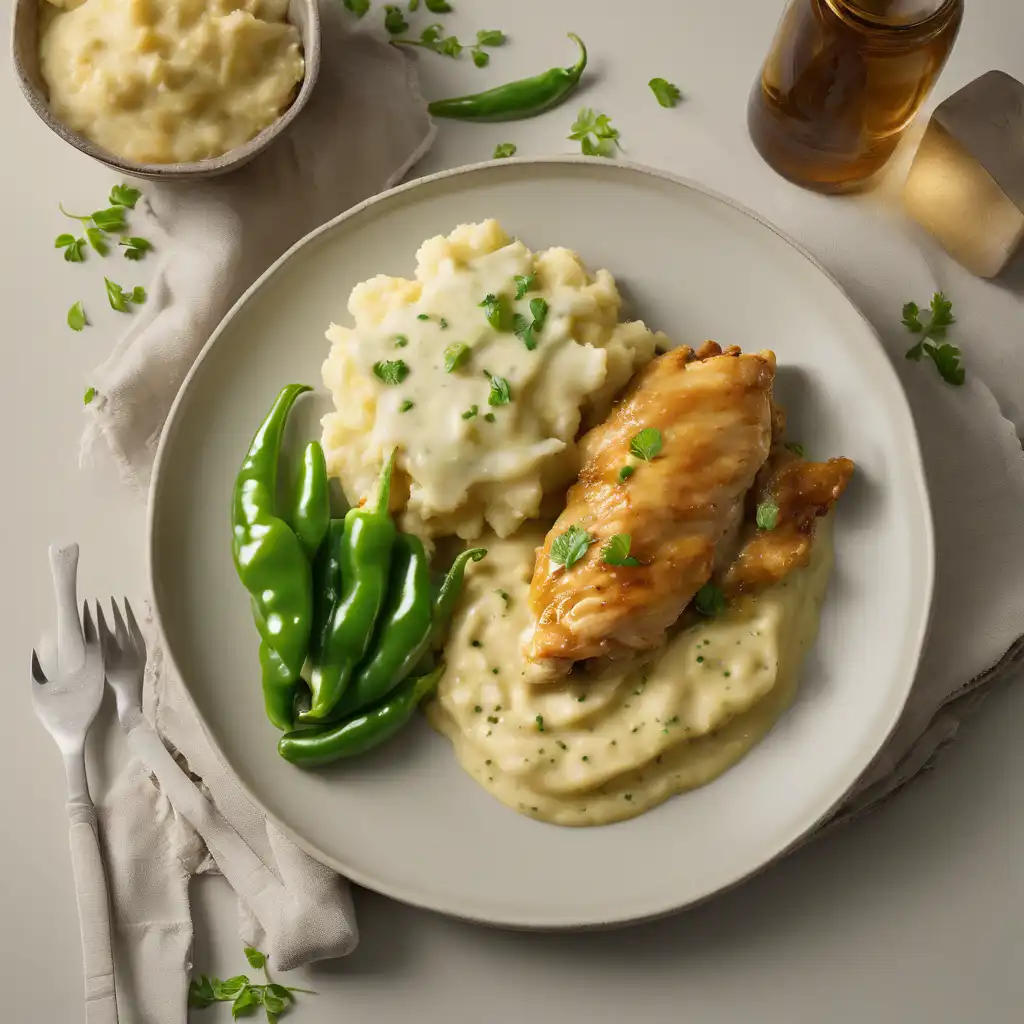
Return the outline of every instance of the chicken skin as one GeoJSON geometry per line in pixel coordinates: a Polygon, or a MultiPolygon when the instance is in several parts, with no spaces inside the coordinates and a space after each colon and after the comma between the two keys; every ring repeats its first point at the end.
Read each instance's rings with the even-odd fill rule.
{"type": "Polygon", "coordinates": [[[677,348],[653,360],[605,422],[591,430],[581,441],[583,468],[567,496],[567,504],[538,551],[529,598],[536,625],[526,645],[529,658],[557,675],[566,672],[576,661],[597,657],[619,657],[662,644],[667,630],[720,564],[721,549],[734,553],[746,497],[768,456],[779,422],[771,400],[776,358],[771,350],[749,355],[708,342],[698,350],[677,348]],[[591,542],[580,559],[568,567],[551,558],[553,542],[573,526],[586,532],[591,542]],[[629,534],[629,556],[639,563],[619,566],[606,563],[604,550],[613,535],[629,534]],[[647,461],[631,452],[631,443],[641,430],[657,430],[661,450],[647,461]],[[620,470],[632,466],[633,474],[622,480],[620,470]]]}

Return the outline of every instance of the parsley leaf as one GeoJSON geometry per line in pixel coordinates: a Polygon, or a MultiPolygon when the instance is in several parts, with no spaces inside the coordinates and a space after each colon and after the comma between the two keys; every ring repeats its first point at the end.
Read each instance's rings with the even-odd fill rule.
{"type": "Polygon", "coordinates": [[[108,253],[109,249],[103,234],[98,228],[88,226],[85,230],[86,236],[91,247],[103,257],[108,253]]]}
{"type": "Polygon", "coordinates": [[[492,406],[509,405],[512,401],[509,382],[505,378],[492,375],[486,369],[482,372],[489,380],[491,389],[488,399],[488,404],[492,406]]]}
{"type": "Polygon", "coordinates": [[[706,583],[696,593],[693,600],[694,606],[699,614],[709,617],[714,617],[723,611],[725,607],[725,596],[720,587],[711,583],[706,583]]]}
{"type": "Polygon", "coordinates": [[[497,47],[502,46],[506,40],[504,33],[500,30],[481,30],[477,32],[477,46],[497,47]]]}
{"type": "Polygon", "coordinates": [[[805,450],[803,445],[797,442],[790,441],[785,443],[784,447],[802,459],[805,455],[805,450]]]}
{"type": "Polygon", "coordinates": [[[384,8],[384,27],[389,34],[398,35],[408,30],[409,26],[405,20],[401,8],[394,5],[386,5],[384,8]]]}
{"type": "Polygon", "coordinates": [[[514,281],[516,285],[516,289],[515,300],[523,299],[524,295],[535,288],[535,276],[531,274],[528,276],[515,276],[514,281]]]}
{"type": "MultiPolygon", "coordinates": [[[[350,12],[360,19],[369,11],[371,5],[369,0],[343,0],[344,7],[350,12]]],[[[414,9],[410,3],[410,10],[414,9]]]]}
{"type": "Polygon", "coordinates": [[[142,194],[140,190],[126,185],[122,184],[113,186],[109,195],[108,202],[113,206],[125,207],[134,209],[137,202],[142,194]]]}
{"type": "Polygon", "coordinates": [[[217,978],[212,979],[212,985],[215,997],[219,1001],[229,1001],[234,999],[243,989],[249,985],[249,978],[245,975],[240,975],[220,982],[217,978]]]}
{"type": "Polygon", "coordinates": [[[395,348],[404,348],[409,344],[407,336],[399,334],[394,337],[393,342],[395,348]]]}
{"type": "Polygon", "coordinates": [[[466,365],[470,358],[471,354],[471,349],[466,343],[453,343],[445,348],[444,353],[445,372],[450,373],[466,365]]]}
{"type": "Polygon", "coordinates": [[[486,51],[478,47],[473,47],[471,50],[472,59],[475,66],[479,68],[485,67],[489,64],[490,56],[486,51]]]}
{"type": "MultiPolygon", "coordinates": [[[[418,47],[430,50],[438,54],[455,58],[459,57],[464,47],[455,36],[445,37],[444,32],[444,26],[437,23],[428,26],[423,30],[419,39],[391,39],[392,45],[401,46],[418,47]]],[[[404,27],[396,31],[404,31],[404,27]]]]}
{"type": "Polygon", "coordinates": [[[633,437],[630,443],[630,453],[634,456],[648,462],[654,459],[662,451],[662,436],[660,431],[654,428],[644,428],[633,437]]]}
{"type": "Polygon", "coordinates": [[[545,299],[539,297],[531,300],[529,306],[531,314],[534,318],[533,327],[535,331],[540,332],[545,324],[549,309],[548,304],[545,299]]]}
{"type": "Polygon", "coordinates": [[[136,236],[123,236],[118,243],[120,247],[125,247],[124,257],[128,259],[136,261],[142,259],[146,251],[152,250],[152,245],[147,239],[136,236]]]}
{"type": "Polygon", "coordinates": [[[634,557],[630,556],[631,538],[630,534],[623,533],[612,536],[601,552],[604,563],[613,566],[634,567],[641,563],[634,557]]]}
{"type": "Polygon", "coordinates": [[[142,286],[135,286],[127,296],[130,302],[137,304],[145,303],[147,295],[145,288],[142,286]]]}
{"type": "Polygon", "coordinates": [[[404,413],[414,408],[415,404],[412,400],[406,399],[402,401],[399,407],[399,412],[404,413]]]}
{"type": "Polygon", "coordinates": [[[124,207],[114,206],[107,209],[96,211],[91,215],[91,219],[97,228],[107,232],[115,232],[125,228],[125,220],[124,207]]]}
{"type": "Polygon", "coordinates": [[[83,397],[83,405],[89,405],[97,396],[97,391],[95,387],[90,386],[85,391],[83,397]]]}
{"type": "Polygon", "coordinates": [[[372,366],[373,372],[385,385],[398,385],[407,377],[410,371],[408,366],[403,360],[378,361],[372,366]]]}
{"type": "MultiPolygon", "coordinates": [[[[499,143],[495,148],[493,154],[494,159],[508,158],[514,156],[517,150],[516,144],[511,143],[499,143]]],[[[522,297],[517,294],[517,298],[522,297]]]]}
{"type": "Polygon", "coordinates": [[[682,97],[681,92],[677,86],[663,78],[656,77],[649,80],[649,86],[654,94],[658,102],[662,107],[669,108],[675,107],[682,97]]]}
{"type": "Polygon", "coordinates": [[[756,510],[756,524],[759,529],[767,531],[771,531],[775,529],[778,524],[780,510],[778,504],[771,500],[766,500],[759,503],[756,510]]]}
{"type": "Polygon", "coordinates": [[[67,324],[73,331],[80,332],[88,323],[88,321],[81,301],[76,301],[70,308],[67,314],[67,324]]]}
{"type": "Polygon", "coordinates": [[[569,139],[580,142],[583,154],[610,158],[614,156],[617,149],[621,148],[619,141],[619,131],[611,126],[610,116],[603,114],[597,114],[592,108],[581,108],[571,128],[569,139]]]}
{"type": "Polygon", "coordinates": [[[425,0],[426,9],[432,13],[447,13],[453,10],[452,5],[445,0],[425,0]]]}
{"type": "Polygon", "coordinates": [[[76,240],[75,236],[67,233],[59,234],[54,242],[54,248],[62,248],[74,244],[76,240]]]}
{"type": "Polygon", "coordinates": [[[553,541],[549,554],[550,560],[568,569],[584,557],[588,548],[594,542],[594,537],[588,532],[577,525],[572,525],[553,541]]]}
{"type": "Polygon", "coordinates": [[[84,257],[83,252],[86,241],[85,238],[77,238],[69,234],[60,234],[55,241],[55,248],[64,248],[64,259],[68,262],[83,262],[84,257]]]}
{"type": "Polygon", "coordinates": [[[516,313],[513,318],[513,331],[516,335],[523,343],[527,350],[531,351],[535,349],[537,344],[534,334],[534,325],[527,317],[522,314],[516,313]]]}
{"type": "Polygon", "coordinates": [[[496,331],[507,332],[512,328],[513,318],[511,304],[506,296],[488,293],[479,305],[484,311],[486,319],[496,331]]]}
{"type": "Polygon", "coordinates": [[[926,355],[932,360],[943,380],[952,385],[959,386],[965,382],[965,370],[960,362],[961,352],[957,347],[944,341],[948,328],[956,322],[951,303],[942,292],[935,292],[930,303],[930,312],[923,321],[919,307],[913,302],[906,302],[902,309],[902,323],[912,334],[919,335],[919,339],[905,354],[907,359],[919,361],[926,355]]]}
{"type": "Polygon", "coordinates": [[[117,311],[126,312],[130,311],[128,306],[129,298],[124,292],[121,286],[104,277],[105,287],[110,307],[117,311]]]}
{"type": "Polygon", "coordinates": [[[475,404],[461,414],[461,419],[468,420],[474,418],[478,415],[479,409],[478,405],[475,404]]]}
{"type": "Polygon", "coordinates": [[[636,472],[635,467],[630,465],[626,465],[621,467],[618,474],[619,481],[624,482],[636,472]]]}

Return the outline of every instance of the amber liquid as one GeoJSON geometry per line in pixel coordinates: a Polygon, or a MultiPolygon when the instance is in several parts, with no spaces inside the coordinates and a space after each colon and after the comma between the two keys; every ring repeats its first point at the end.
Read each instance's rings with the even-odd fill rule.
{"type": "Polygon", "coordinates": [[[825,192],[847,191],[862,186],[885,164],[942,70],[956,37],[963,16],[963,0],[873,0],[790,0],[760,77],[752,92],[748,109],[748,125],[751,138],[762,157],[781,175],[801,185],[825,192]]]}

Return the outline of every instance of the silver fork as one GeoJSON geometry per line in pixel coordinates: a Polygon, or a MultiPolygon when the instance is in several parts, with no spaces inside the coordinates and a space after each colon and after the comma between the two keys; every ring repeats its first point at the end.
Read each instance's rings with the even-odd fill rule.
{"type": "Polygon", "coordinates": [[[104,663],[101,645],[87,604],[83,604],[82,619],[78,618],[76,588],[78,545],[50,549],[50,561],[58,609],[57,661],[54,679],[48,680],[33,649],[31,662],[33,706],[39,719],[56,742],[63,756],[68,792],[69,835],[82,939],[87,1024],[117,1024],[118,1016],[114,983],[108,896],[98,835],[95,810],[89,793],[84,754],[85,739],[100,706],[104,688],[104,663]]]}

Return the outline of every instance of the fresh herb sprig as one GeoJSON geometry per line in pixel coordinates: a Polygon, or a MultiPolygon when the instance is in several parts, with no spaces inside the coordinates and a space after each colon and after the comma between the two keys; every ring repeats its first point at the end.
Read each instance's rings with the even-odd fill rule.
{"type": "Polygon", "coordinates": [[[621,148],[619,131],[612,126],[609,115],[597,113],[592,108],[581,108],[571,128],[568,139],[580,142],[582,154],[590,156],[614,157],[617,150],[621,148]]]}
{"type": "Polygon", "coordinates": [[[568,570],[584,557],[588,549],[595,539],[589,532],[577,525],[572,525],[552,542],[549,554],[550,560],[568,570]]]}
{"type": "Polygon", "coordinates": [[[650,80],[648,84],[658,102],[662,107],[669,108],[675,107],[682,98],[681,90],[674,84],[663,78],[655,77],[650,80]]]}
{"type": "Polygon", "coordinates": [[[935,292],[930,303],[930,312],[922,320],[920,308],[913,302],[907,302],[902,309],[902,323],[911,333],[919,336],[919,340],[906,352],[906,359],[919,361],[927,355],[934,363],[939,374],[945,382],[955,386],[964,385],[966,373],[961,361],[961,352],[957,347],[945,340],[948,328],[956,322],[951,303],[942,292],[935,292]]]}
{"type": "Polygon", "coordinates": [[[131,312],[129,304],[143,304],[146,300],[146,289],[141,286],[136,286],[130,290],[126,290],[118,284],[105,277],[104,281],[109,304],[114,311],[131,312]]]}
{"type": "MultiPolygon", "coordinates": [[[[123,184],[113,186],[108,197],[109,207],[86,215],[77,215],[69,212],[59,203],[59,208],[66,217],[79,221],[82,227],[84,238],[62,232],[55,240],[54,246],[64,250],[64,259],[69,262],[83,262],[85,242],[101,256],[108,255],[110,239],[106,236],[117,234],[126,229],[126,210],[134,208],[142,194],[140,190],[123,184]]],[[[136,261],[153,248],[149,240],[135,236],[122,236],[119,245],[125,247],[125,257],[136,261]]]]}
{"type": "Polygon", "coordinates": [[[223,980],[203,974],[191,980],[188,993],[188,1007],[203,1010],[217,1002],[231,1002],[233,1020],[251,1014],[261,1006],[265,1011],[268,1024],[275,1024],[295,1003],[295,993],[317,994],[311,990],[272,983],[268,972],[266,955],[247,946],[244,951],[248,962],[253,969],[265,971],[266,983],[255,983],[246,975],[239,975],[223,980]]]}
{"type": "Polygon", "coordinates": [[[537,345],[536,335],[542,331],[549,311],[548,303],[541,296],[530,300],[529,307],[532,319],[522,314],[516,313],[513,318],[513,331],[528,350],[534,350],[537,345]]]}

